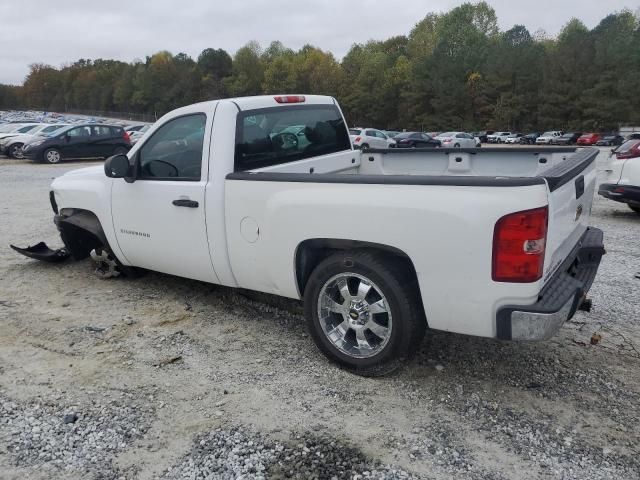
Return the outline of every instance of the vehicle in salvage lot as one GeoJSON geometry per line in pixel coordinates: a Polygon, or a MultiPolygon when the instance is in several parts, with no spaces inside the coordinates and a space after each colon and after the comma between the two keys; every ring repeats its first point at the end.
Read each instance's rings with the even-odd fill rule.
{"type": "Polygon", "coordinates": [[[40,138],[45,137],[67,126],[62,124],[43,124],[38,127],[33,129],[27,133],[4,138],[0,140],[0,153],[4,154],[12,158],[22,158],[22,148],[25,143],[40,138]]]}
{"type": "Polygon", "coordinates": [[[397,148],[436,148],[441,146],[441,141],[426,133],[422,132],[403,132],[394,137],[397,148]]]}
{"type": "Polygon", "coordinates": [[[577,144],[581,146],[590,146],[594,145],[600,140],[601,136],[599,133],[583,133],[577,140],[577,144]]]}
{"type": "Polygon", "coordinates": [[[509,144],[515,144],[520,143],[520,138],[522,138],[523,134],[521,133],[514,133],[510,135],[504,140],[504,143],[509,144]]]}
{"type": "Polygon", "coordinates": [[[640,140],[629,140],[613,151],[610,163],[607,169],[607,181],[599,186],[598,193],[608,199],[627,204],[631,210],[640,214],[640,140]]]}
{"type": "Polygon", "coordinates": [[[61,130],[56,131],[56,135],[47,137],[38,137],[25,143],[22,148],[22,157],[36,161],[54,164],[66,159],[87,158],[106,158],[115,154],[126,153],[131,147],[129,137],[122,127],[117,126],[96,124],[73,125],[61,130]]]}
{"type": "Polygon", "coordinates": [[[363,149],[372,148],[389,148],[395,146],[396,142],[381,131],[373,128],[349,128],[349,134],[354,148],[359,148],[363,149]]]}
{"type": "Polygon", "coordinates": [[[384,149],[354,150],[339,106],[332,97],[291,95],[254,97],[211,101],[180,108],[162,117],[129,153],[111,156],[103,165],[68,172],[53,181],[50,199],[65,249],[54,253],[44,245],[14,249],[34,258],[93,257],[106,277],[130,273],[137,267],[212,283],[259,291],[303,300],[309,330],[319,348],[332,360],[360,375],[378,375],[394,369],[419,346],[427,328],[507,340],[546,340],[585,303],[603,252],[602,231],[588,226],[596,179],[595,162],[598,149],[553,148],[455,149],[384,149]],[[294,135],[282,132],[289,125],[304,125],[308,144],[300,149],[294,135]]]}
{"type": "Polygon", "coordinates": [[[487,136],[488,143],[504,143],[506,139],[507,138],[513,133],[511,132],[504,131],[500,132],[495,132],[492,134],[487,136]]]}
{"type": "Polygon", "coordinates": [[[472,135],[468,133],[462,132],[445,132],[438,135],[435,139],[439,141],[443,147],[466,148],[475,148],[478,144],[478,140],[472,135]]]}
{"type": "Polygon", "coordinates": [[[537,137],[535,142],[537,145],[544,144],[548,144],[546,145],[552,144],[552,141],[556,138],[562,136],[564,132],[562,131],[548,131],[546,132],[545,132],[541,135],[537,137]]]}
{"type": "Polygon", "coordinates": [[[597,146],[618,146],[625,142],[625,138],[620,135],[605,135],[594,144],[597,146]]]}
{"type": "Polygon", "coordinates": [[[540,134],[536,132],[532,133],[531,133],[521,136],[518,143],[528,145],[532,145],[536,143],[536,139],[540,136],[540,134]]]}
{"type": "Polygon", "coordinates": [[[551,141],[551,145],[572,145],[576,144],[578,139],[583,134],[580,132],[570,132],[568,133],[564,133],[563,135],[554,137],[551,141]]]}

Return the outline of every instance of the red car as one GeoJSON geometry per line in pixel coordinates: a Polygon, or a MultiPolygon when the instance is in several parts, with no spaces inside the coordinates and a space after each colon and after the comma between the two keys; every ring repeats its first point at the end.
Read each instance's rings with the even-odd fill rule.
{"type": "Polygon", "coordinates": [[[597,133],[586,133],[579,137],[577,141],[578,146],[579,145],[586,146],[591,146],[601,139],[601,135],[597,133]]]}

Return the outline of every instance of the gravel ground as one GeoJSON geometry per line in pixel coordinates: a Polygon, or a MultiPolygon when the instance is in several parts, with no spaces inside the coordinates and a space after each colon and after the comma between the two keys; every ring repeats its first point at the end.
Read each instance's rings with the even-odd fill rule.
{"type": "Polygon", "coordinates": [[[591,313],[580,312],[553,340],[543,343],[519,344],[434,332],[411,363],[392,377],[376,379],[357,378],[329,364],[307,336],[298,304],[151,272],[141,279],[100,280],[93,275],[90,261],[52,265],[24,259],[6,247],[10,243],[33,244],[41,240],[59,246],[47,196],[50,179],[87,163],[78,162],[50,167],[0,158],[0,475],[1,479],[204,479],[301,478],[640,479],[640,325],[640,244],[640,217],[621,205],[596,197],[591,222],[605,231],[607,250],[591,293],[595,305],[591,313]],[[602,335],[597,345],[590,342],[593,334],[602,335]]]}

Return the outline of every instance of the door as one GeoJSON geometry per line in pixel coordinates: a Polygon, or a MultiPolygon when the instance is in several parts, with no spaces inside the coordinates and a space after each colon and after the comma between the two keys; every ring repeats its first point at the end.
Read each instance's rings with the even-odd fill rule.
{"type": "Polygon", "coordinates": [[[195,113],[170,119],[156,130],[145,142],[132,159],[139,174],[134,183],[128,183],[123,179],[114,180],[112,192],[112,214],[118,245],[128,261],[135,266],[179,276],[210,282],[217,282],[210,257],[205,218],[205,189],[207,182],[207,167],[208,155],[203,154],[205,141],[205,129],[207,117],[204,113],[195,113]]]}
{"type": "Polygon", "coordinates": [[[383,133],[381,131],[375,130],[374,132],[376,136],[376,144],[377,148],[385,149],[389,147],[389,144],[387,140],[387,136],[383,133]]]}
{"type": "Polygon", "coordinates": [[[101,126],[92,126],[92,144],[93,156],[102,157],[106,158],[112,155],[115,147],[114,144],[114,136],[111,128],[107,126],[101,126]]]}
{"type": "Polygon", "coordinates": [[[93,155],[87,155],[88,151],[88,147],[91,140],[91,126],[82,126],[71,129],[67,132],[60,148],[63,158],[83,158],[90,157],[93,155]]]}

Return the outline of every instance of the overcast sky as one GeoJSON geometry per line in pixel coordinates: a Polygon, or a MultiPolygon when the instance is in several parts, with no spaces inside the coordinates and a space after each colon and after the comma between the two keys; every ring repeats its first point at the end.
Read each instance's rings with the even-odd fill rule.
{"type": "MultiPolygon", "coordinates": [[[[307,43],[332,51],[340,59],[353,44],[408,33],[415,24],[429,12],[444,12],[462,3],[454,0],[371,0],[355,2],[344,0],[318,0],[305,2],[249,0],[102,0],[2,0],[0,7],[0,83],[21,84],[30,64],[43,62],[57,67],[84,58],[105,58],[133,61],[160,50],[186,53],[195,58],[205,47],[223,48],[232,54],[250,40],[256,40],[264,46],[276,39],[295,50],[307,43]]],[[[554,36],[571,17],[578,17],[591,29],[606,15],[627,7],[637,10],[639,0],[487,0],[497,13],[501,29],[507,29],[516,24],[524,24],[532,33],[541,28],[554,36]]]]}

